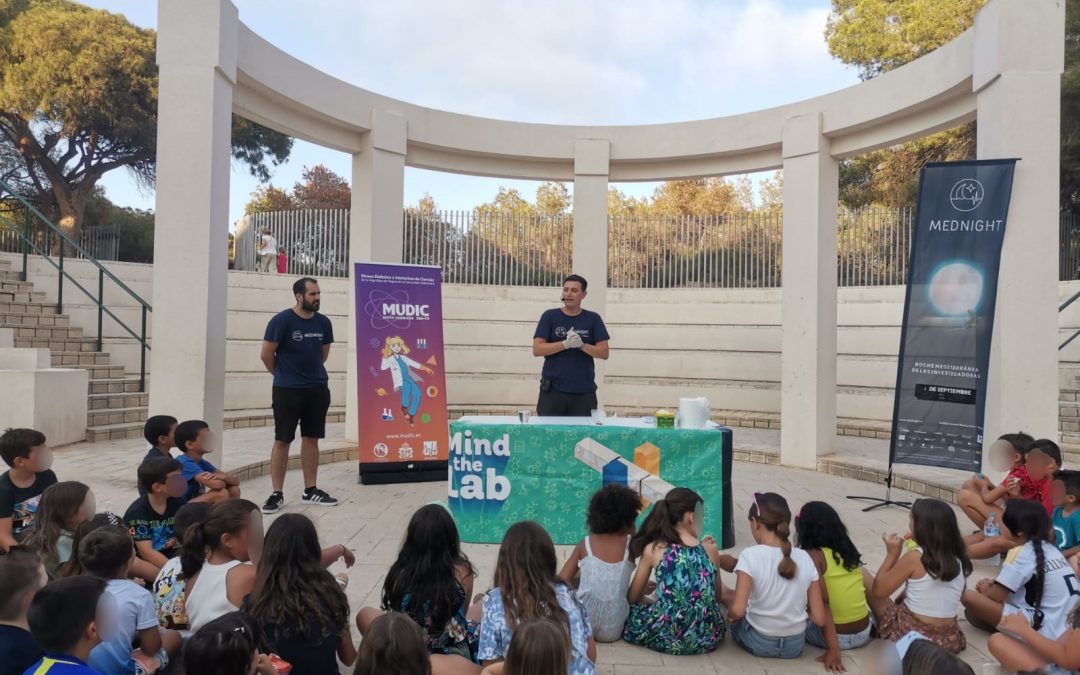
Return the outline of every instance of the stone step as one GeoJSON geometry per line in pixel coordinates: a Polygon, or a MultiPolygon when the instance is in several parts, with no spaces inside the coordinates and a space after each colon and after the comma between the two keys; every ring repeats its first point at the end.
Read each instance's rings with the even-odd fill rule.
{"type": "Polygon", "coordinates": [[[0,268],[0,280],[20,281],[22,275],[20,271],[16,271],[4,268],[0,268]]]}
{"type": "Polygon", "coordinates": [[[96,339],[90,338],[70,338],[16,337],[14,343],[14,347],[31,348],[47,348],[55,352],[96,352],[97,348],[96,339]]]}
{"type": "Polygon", "coordinates": [[[70,326],[70,317],[62,314],[36,314],[5,312],[0,312],[0,326],[10,327],[15,326],[65,327],[70,326]]]}
{"type": "Polygon", "coordinates": [[[131,393],[125,392],[123,393],[101,393],[88,395],[88,410],[91,412],[105,410],[112,410],[126,408],[144,408],[148,406],[149,393],[135,392],[131,393]]]}
{"type": "Polygon", "coordinates": [[[0,290],[0,302],[31,303],[44,303],[46,296],[44,292],[39,292],[16,290],[0,290]]]}
{"type": "Polygon", "coordinates": [[[8,279],[4,278],[0,278],[0,292],[12,291],[21,292],[30,292],[34,290],[34,286],[33,282],[8,279]]]}
{"type": "Polygon", "coordinates": [[[88,427],[86,433],[86,441],[91,443],[104,441],[142,438],[145,421],[145,415],[144,419],[136,423],[126,423],[110,424],[88,427]]]}
{"type": "Polygon", "coordinates": [[[51,363],[53,367],[75,367],[93,365],[108,365],[111,363],[109,353],[105,352],[59,351],[51,351],[51,363]]]}
{"type": "Polygon", "coordinates": [[[144,406],[134,407],[116,408],[88,411],[88,428],[119,424],[136,423],[142,425],[147,418],[147,408],[144,406]]]}
{"type": "Polygon", "coordinates": [[[13,329],[16,340],[24,338],[35,338],[49,340],[83,340],[82,328],[67,326],[47,326],[29,325],[14,323],[0,323],[0,326],[13,329]]]}
{"type": "Polygon", "coordinates": [[[138,377],[116,377],[108,379],[90,379],[88,387],[88,392],[90,395],[103,394],[138,393],[140,382],[138,377]]]}
{"type": "Polygon", "coordinates": [[[0,313],[31,314],[42,314],[55,315],[59,313],[55,304],[36,301],[14,301],[6,296],[0,296],[0,313]]]}
{"type": "Polygon", "coordinates": [[[91,382],[102,380],[106,381],[108,380],[126,377],[126,372],[123,366],[110,364],[104,365],[84,365],[80,367],[89,371],[89,378],[91,382]]]}

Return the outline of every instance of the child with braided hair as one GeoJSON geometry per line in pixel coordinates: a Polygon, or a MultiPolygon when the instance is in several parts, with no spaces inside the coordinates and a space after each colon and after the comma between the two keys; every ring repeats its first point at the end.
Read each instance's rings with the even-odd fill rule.
{"type": "Polygon", "coordinates": [[[1007,616],[1021,614],[1035,631],[1052,640],[1060,638],[1068,628],[1068,617],[1076,607],[1080,588],[1071,566],[1054,544],[1049,518],[1039,502],[1014,498],[1006,503],[1003,522],[1022,544],[1009,552],[997,578],[980,580],[975,591],[964,591],[963,602],[974,625],[984,624],[988,628],[997,628],[1007,616]]]}
{"type": "Polygon", "coordinates": [[[737,579],[734,590],[723,588],[722,603],[728,607],[728,616],[734,641],[746,651],[760,657],[791,659],[800,657],[804,649],[807,620],[820,627],[825,625],[825,606],[818,581],[819,575],[813,560],[805,550],[793,547],[790,540],[792,514],[786,501],[780,494],[755,492],[748,515],[752,536],[757,544],[742,551],[735,567],[737,579]]]}

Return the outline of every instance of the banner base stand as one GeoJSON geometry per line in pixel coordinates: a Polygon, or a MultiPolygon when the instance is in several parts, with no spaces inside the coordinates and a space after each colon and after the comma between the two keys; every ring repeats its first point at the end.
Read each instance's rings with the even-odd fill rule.
{"type": "Polygon", "coordinates": [[[913,503],[906,501],[895,501],[891,499],[892,479],[892,470],[891,466],[885,480],[885,497],[883,498],[864,496],[847,496],[847,499],[859,501],[871,502],[871,505],[861,510],[864,512],[870,512],[880,508],[885,508],[891,506],[895,506],[903,508],[910,509],[913,503]]]}
{"type": "Polygon", "coordinates": [[[365,485],[378,485],[408,483],[446,481],[448,476],[448,463],[444,461],[436,462],[405,462],[366,464],[360,464],[358,483],[365,485]]]}

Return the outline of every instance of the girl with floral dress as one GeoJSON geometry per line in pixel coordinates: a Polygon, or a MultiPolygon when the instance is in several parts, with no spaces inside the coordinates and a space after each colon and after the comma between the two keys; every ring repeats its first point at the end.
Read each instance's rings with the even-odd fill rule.
{"type": "Polygon", "coordinates": [[[433,655],[455,655],[473,662],[476,650],[478,622],[469,622],[467,616],[468,603],[472,593],[475,570],[461,549],[458,531],[450,513],[441,504],[428,504],[415,512],[409,523],[399,555],[387,574],[382,593],[382,611],[371,608],[363,608],[356,617],[361,634],[365,635],[372,621],[386,612],[400,612],[412,618],[422,628],[428,652],[433,655]]]}
{"type": "Polygon", "coordinates": [[[673,488],[666,497],[655,504],[630,543],[630,556],[640,560],[628,592],[631,609],[623,635],[625,641],[673,655],[706,653],[714,650],[725,635],[726,627],[718,602],[716,590],[719,553],[712,539],[700,540],[704,520],[703,499],[695,492],[686,488],[673,488]],[[649,577],[656,569],[656,601],[650,604],[644,602],[649,577]]]}

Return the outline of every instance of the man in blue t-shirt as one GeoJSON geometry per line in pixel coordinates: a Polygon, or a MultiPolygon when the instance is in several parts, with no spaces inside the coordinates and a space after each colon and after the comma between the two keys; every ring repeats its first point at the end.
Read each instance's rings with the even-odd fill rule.
{"type": "Polygon", "coordinates": [[[562,299],[563,307],[545,311],[540,318],[534,335],[533,354],[544,359],[537,410],[539,416],[588,416],[597,406],[594,359],[607,360],[609,335],[600,314],[582,309],[581,304],[587,293],[587,281],[579,275],[569,275],[563,282],[562,299]]]}
{"type": "Polygon", "coordinates": [[[330,402],[327,373],[324,365],[334,339],[331,321],[320,313],[320,290],[316,279],[305,277],[294,283],[293,288],[296,305],[274,316],[267,325],[261,352],[261,360],[273,377],[273,408],[275,423],[275,440],[271,457],[272,493],[262,507],[263,513],[276,513],[284,504],[283,489],[289,450],[299,423],[301,438],[301,463],[305,487],[302,502],[326,506],[336,506],[339,501],[316,487],[319,451],[318,440],[325,436],[325,421],[330,402]]]}

